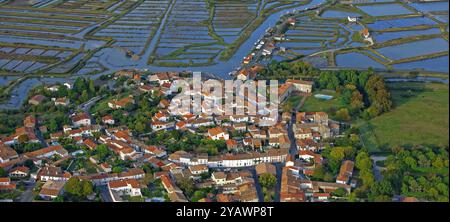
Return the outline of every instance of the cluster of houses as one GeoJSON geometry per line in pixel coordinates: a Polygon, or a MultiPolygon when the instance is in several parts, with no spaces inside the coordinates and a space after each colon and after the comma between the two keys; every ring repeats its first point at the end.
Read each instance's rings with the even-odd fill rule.
{"type": "MultiPolygon", "coordinates": [[[[339,175],[335,182],[312,181],[308,176],[311,176],[315,167],[322,164],[322,157],[318,153],[303,151],[299,151],[299,159],[295,160],[291,155],[285,163],[285,165],[282,169],[280,195],[280,202],[325,202],[330,201],[333,196],[333,192],[334,192],[340,189],[349,194],[352,188],[356,187],[356,182],[352,182],[351,184],[347,181],[343,182],[339,175]]],[[[354,164],[351,160],[347,160],[342,163],[340,175],[345,168],[345,175],[352,174],[354,168],[348,168],[347,164],[354,164]]]]}
{"type": "MultiPolygon", "coordinates": [[[[166,72],[150,74],[143,82],[142,74],[134,70],[126,70],[115,73],[114,78],[131,78],[137,83],[133,89],[140,93],[150,93],[162,96],[156,113],[147,121],[153,131],[172,130],[187,131],[201,135],[210,140],[223,141],[228,149],[216,155],[201,153],[178,151],[169,154],[164,146],[149,145],[125,126],[119,125],[111,114],[96,116],[85,111],[68,114],[72,123],[64,125],[61,131],[50,133],[47,139],[36,136],[47,132],[46,127],[33,116],[26,116],[22,127],[18,128],[10,135],[0,137],[0,167],[9,172],[9,178],[30,178],[43,183],[39,195],[41,199],[50,200],[64,194],[64,185],[72,177],[90,181],[96,186],[106,186],[113,202],[127,201],[127,197],[143,197],[141,189],[147,185],[141,182],[146,175],[142,168],[144,164],[162,170],[154,174],[154,178],[161,181],[170,201],[185,202],[189,200],[179,187],[179,182],[186,179],[194,181],[198,189],[209,187],[218,190],[218,195],[206,197],[199,201],[244,202],[255,202],[259,200],[255,178],[249,168],[255,168],[257,175],[268,173],[281,177],[281,201],[327,200],[327,191],[339,188],[350,190],[353,167],[350,163],[344,162],[336,183],[325,183],[317,181],[308,181],[307,177],[312,175],[316,166],[322,164],[323,159],[318,152],[324,147],[321,141],[339,133],[339,124],[330,120],[325,112],[283,113],[274,117],[266,113],[280,113],[278,108],[274,109],[265,107],[261,113],[249,115],[247,106],[258,106],[259,100],[243,95],[249,101],[243,115],[225,115],[223,111],[213,115],[184,113],[175,113],[169,106],[179,103],[175,97],[179,92],[171,87],[174,80],[184,78],[178,73],[166,72]],[[84,169],[68,170],[60,166],[63,161],[76,158],[83,150],[70,152],[60,144],[61,139],[71,139],[77,147],[82,147],[86,150],[96,150],[101,144],[114,154],[111,158],[129,162],[131,167],[117,174],[112,170],[114,163],[94,155],[87,158],[91,165],[95,166],[96,173],[89,173],[84,169]],[[43,148],[19,154],[11,147],[25,143],[35,143],[46,144],[43,148]],[[29,169],[24,163],[30,159],[38,169],[29,169]],[[281,175],[278,175],[275,165],[283,164],[281,175]],[[273,124],[266,126],[263,120],[271,120],[273,124]],[[293,139],[288,133],[292,125],[293,139]],[[289,155],[294,147],[296,155],[289,155]],[[292,120],[294,114],[297,120],[292,120]]],[[[294,93],[311,94],[313,82],[298,80],[288,80],[278,88],[280,101],[284,101],[294,93]]],[[[129,104],[135,104],[134,95],[108,100],[108,108],[128,113],[124,108],[129,104]]],[[[218,107],[216,103],[223,101],[225,97],[217,97],[207,92],[200,92],[203,104],[197,104],[202,111],[210,107],[218,107]]],[[[0,189],[15,188],[13,183],[4,184],[0,189]]],[[[58,90],[51,87],[46,90],[58,90]]],[[[42,100],[32,97],[38,101],[42,100]]]]}

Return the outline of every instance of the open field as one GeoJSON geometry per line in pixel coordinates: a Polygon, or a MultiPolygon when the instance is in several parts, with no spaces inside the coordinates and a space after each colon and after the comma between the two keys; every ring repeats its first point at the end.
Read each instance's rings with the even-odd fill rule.
{"type": "Polygon", "coordinates": [[[314,92],[313,96],[309,96],[306,100],[303,106],[301,107],[300,111],[306,112],[310,112],[321,111],[327,112],[331,109],[337,110],[340,108],[345,107],[345,105],[340,99],[337,95],[335,91],[327,90],[322,90],[320,91],[314,92]],[[333,96],[333,98],[329,100],[320,99],[315,97],[313,97],[317,94],[321,94],[333,96]]]}
{"type": "Polygon", "coordinates": [[[433,83],[389,83],[388,86],[392,95],[394,106],[393,110],[371,120],[367,123],[357,123],[362,131],[362,137],[365,144],[370,150],[374,152],[378,151],[382,148],[404,145],[433,144],[431,145],[448,145],[449,141],[449,85],[433,83]]]}

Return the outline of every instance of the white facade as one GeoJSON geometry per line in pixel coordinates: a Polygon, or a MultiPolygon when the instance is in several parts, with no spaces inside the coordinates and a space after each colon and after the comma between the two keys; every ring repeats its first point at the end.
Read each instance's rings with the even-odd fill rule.
{"type": "Polygon", "coordinates": [[[81,119],[73,123],[74,126],[76,127],[87,126],[91,125],[91,120],[87,118],[88,119],[81,119]]]}

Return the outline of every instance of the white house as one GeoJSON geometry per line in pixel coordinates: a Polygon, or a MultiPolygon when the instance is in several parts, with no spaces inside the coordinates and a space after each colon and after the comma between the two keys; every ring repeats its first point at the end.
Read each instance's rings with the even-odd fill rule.
{"type": "Polygon", "coordinates": [[[5,186],[10,185],[11,180],[9,179],[11,178],[6,178],[8,177],[4,178],[0,178],[0,185],[5,186]]]}
{"type": "Polygon", "coordinates": [[[83,126],[87,126],[91,125],[91,120],[88,114],[84,113],[83,113],[76,115],[72,117],[72,121],[74,126],[77,127],[83,126]]]}
{"type": "Polygon", "coordinates": [[[41,192],[40,190],[39,196],[44,199],[49,200],[54,199],[60,195],[62,195],[64,192],[64,188],[66,181],[47,181],[42,187],[41,192]]]}
{"type": "Polygon", "coordinates": [[[9,172],[9,176],[11,177],[18,178],[23,178],[27,176],[28,176],[29,172],[29,168],[24,166],[20,167],[17,167],[13,169],[9,172]]]}
{"type": "Polygon", "coordinates": [[[162,130],[166,129],[173,128],[175,124],[173,123],[175,122],[167,122],[157,121],[153,121],[151,124],[152,129],[155,131],[162,130]]]}
{"type": "Polygon", "coordinates": [[[208,135],[210,139],[215,140],[228,140],[229,138],[229,134],[220,127],[216,127],[208,130],[208,135]]]}
{"type": "Polygon", "coordinates": [[[63,172],[61,168],[57,167],[43,167],[39,172],[37,176],[37,179],[43,181],[67,181],[71,178],[71,174],[68,172],[63,172]]]}
{"type": "Polygon", "coordinates": [[[209,170],[208,169],[207,165],[193,165],[195,166],[190,166],[188,167],[190,172],[191,172],[191,174],[195,175],[199,175],[204,173],[208,173],[209,170]]]}
{"type": "Polygon", "coordinates": [[[8,162],[13,159],[18,158],[18,153],[13,149],[5,145],[0,145],[0,163],[4,163],[8,162]]]}
{"type": "Polygon", "coordinates": [[[108,188],[111,196],[114,202],[121,202],[122,200],[120,197],[124,195],[131,196],[131,197],[142,196],[139,182],[135,179],[126,179],[124,180],[110,181],[108,184],[108,188]]]}
{"type": "Polygon", "coordinates": [[[106,124],[113,125],[115,124],[115,121],[111,115],[107,115],[102,117],[102,122],[106,124]]]}
{"type": "Polygon", "coordinates": [[[352,17],[348,16],[348,21],[351,22],[357,22],[357,17],[352,17]]]}

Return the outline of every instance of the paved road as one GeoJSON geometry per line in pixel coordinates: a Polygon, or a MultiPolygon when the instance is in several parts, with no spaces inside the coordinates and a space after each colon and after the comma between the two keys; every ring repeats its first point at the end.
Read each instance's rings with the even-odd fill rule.
{"type": "Polygon", "coordinates": [[[382,180],[382,176],[381,171],[385,169],[385,167],[380,167],[376,165],[376,162],[379,161],[383,161],[387,159],[387,157],[385,156],[370,156],[371,161],[372,159],[373,165],[373,170],[374,176],[376,181],[378,181],[382,180]]]}
{"type": "Polygon", "coordinates": [[[87,113],[88,113],[89,110],[91,106],[95,104],[96,102],[102,98],[104,97],[102,96],[97,96],[90,99],[90,100],[84,103],[77,106],[77,109],[79,109],[87,113]]]}
{"type": "Polygon", "coordinates": [[[277,176],[277,183],[275,187],[274,203],[275,202],[280,202],[280,198],[281,182],[282,168],[284,167],[284,163],[275,163],[277,176]]]}
{"type": "Polygon", "coordinates": [[[107,186],[101,186],[100,189],[100,195],[103,202],[113,202],[112,198],[111,197],[108,189],[107,186]]]}
{"type": "Polygon", "coordinates": [[[33,200],[33,190],[35,186],[35,182],[26,182],[25,185],[25,190],[20,197],[19,202],[32,202],[33,200]]]}
{"type": "Polygon", "coordinates": [[[264,196],[262,190],[262,188],[260,184],[258,178],[258,174],[257,176],[256,171],[254,167],[251,167],[253,168],[249,169],[251,172],[253,176],[254,182],[255,180],[255,186],[258,196],[259,202],[263,202],[264,200],[264,196]]]}

